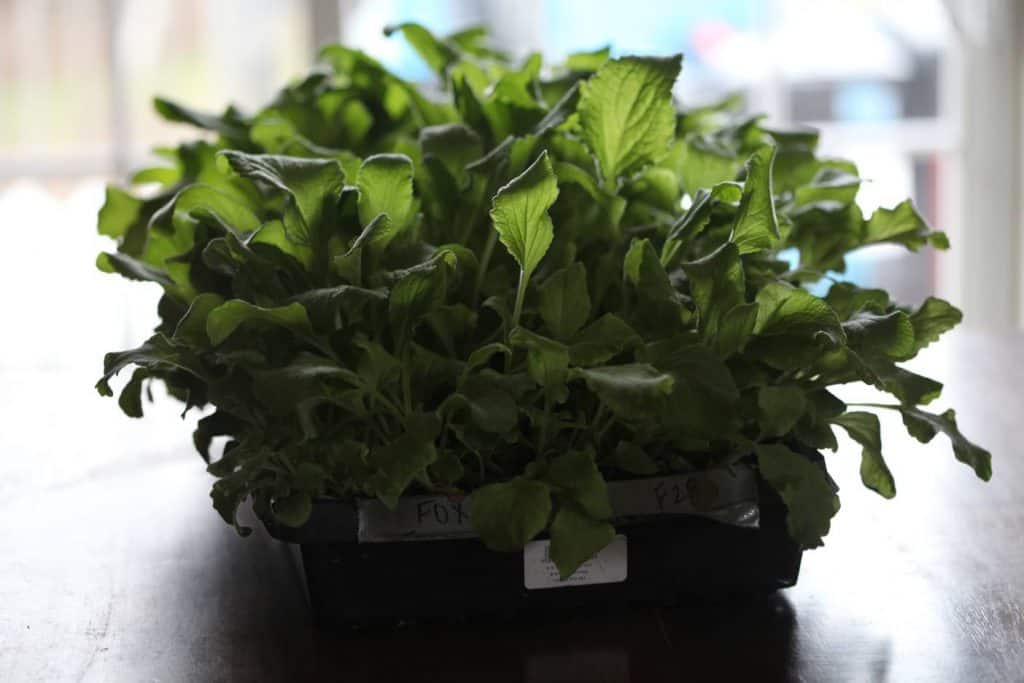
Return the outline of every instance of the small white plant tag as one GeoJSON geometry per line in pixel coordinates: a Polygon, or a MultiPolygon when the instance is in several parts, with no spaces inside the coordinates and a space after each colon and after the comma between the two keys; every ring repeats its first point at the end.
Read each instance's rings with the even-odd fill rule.
{"type": "Polygon", "coordinates": [[[559,571],[550,557],[550,540],[535,541],[525,544],[523,553],[524,565],[524,585],[528,590],[623,582],[627,577],[627,537],[620,534],[615,537],[612,542],[592,558],[583,563],[575,572],[564,581],[560,579],[559,571]]]}

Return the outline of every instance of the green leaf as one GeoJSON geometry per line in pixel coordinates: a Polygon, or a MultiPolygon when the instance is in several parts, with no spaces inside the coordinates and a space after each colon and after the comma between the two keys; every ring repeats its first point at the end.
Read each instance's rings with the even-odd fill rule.
{"type": "Polygon", "coordinates": [[[667,153],[675,128],[675,113],[671,97],[672,88],[681,68],[681,54],[665,58],[626,57],[605,62],[593,77],[583,85],[578,107],[584,140],[596,156],[606,188],[614,189],[620,176],[629,175],[646,165],[661,160],[667,153]]]}
{"type": "Polygon", "coordinates": [[[545,479],[554,489],[560,500],[570,500],[579,505],[589,517],[600,520],[609,519],[613,514],[606,484],[596,465],[592,451],[571,451],[554,459],[549,466],[545,479]]]}
{"type": "Polygon", "coordinates": [[[389,319],[398,348],[404,347],[412,335],[414,329],[421,319],[440,306],[443,302],[448,280],[448,262],[444,256],[430,260],[419,267],[406,271],[392,288],[388,300],[388,311],[389,319]]]}
{"type": "Polygon", "coordinates": [[[850,437],[862,446],[862,459],[860,469],[861,478],[864,485],[885,498],[893,498],[896,494],[895,484],[891,473],[883,458],[879,420],[872,412],[852,411],[832,418],[831,422],[840,425],[846,430],[850,437]]]}
{"type": "Polygon", "coordinates": [[[387,384],[397,378],[401,372],[401,365],[398,359],[380,344],[367,338],[366,340],[358,340],[355,344],[361,352],[357,367],[358,376],[366,383],[368,388],[377,391],[383,391],[387,384]]]}
{"type": "Polygon", "coordinates": [[[732,231],[731,240],[737,247],[740,255],[772,248],[780,237],[774,202],[772,183],[772,166],[775,156],[775,147],[765,145],[753,153],[746,163],[746,178],[744,182],[743,193],[732,231]]]}
{"type": "Polygon", "coordinates": [[[626,281],[647,297],[653,300],[666,300],[674,298],[675,292],[655,249],[649,239],[637,239],[632,241],[624,259],[624,277],[626,281]]]}
{"type": "Polygon", "coordinates": [[[98,233],[115,239],[123,236],[136,222],[140,211],[145,202],[112,185],[108,185],[106,189],[105,200],[98,214],[98,233]]]}
{"type": "Polygon", "coordinates": [[[608,61],[610,57],[610,47],[606,47],[587,52],[585,51],[572,53],[567,56],[566,61],[566,67],[571,71],[587,73],[592,73],[596,71],[608,61]]]}
{"type": "Polygon", "coordinates": [[[503,62],[508,62],[507,55],[490,47],[488,43],[489,33],[487,28],[483,26],[473,26],[454,33],[446,37],[445,42],[457,46],[465,52],[481,58],[491,58],[503,62]]]}
{"type": "Polygon", "coordinates": [[[610,464],[627,473],[642,476],[651,476],[659,473],[659,467],[643,448],[634,443],[626,441],[620,441],[609,460],[610,464]]]}
{"type": "Polygon", "coordinates": [[[665,354],[654,345],[648,345],[646,351],[652,363],[661,370],[672,373],[677,379],[677,390],[683,385],[700,390],[701,400],[706,403],[729,404],[739,400],[740,393],[728,365],[719,358],[711,349],[699,344],[681,345],[676,340],[670,339],[661,345],[668,347],[669,351],[665,354]]]}
{"type": "Polygon", "coordinates": [[[963,315],[961,311],[946,301],[935,297],[928,297],[921,306],[910,314],[910,320],[914,333],[915,352],[921,350],[931,343],[937,341],[942,334],[959,324],[962,320],[963,315]]]}
{"type": "Polygon", "coordinates": [[[509,337],[510,344],[514,347],[527,349],[527,367],[529,375],[537,384],[546,388],[560,399],[564,398],[564,386],[568,378],[569,349],[563,344],[520,327],[513,329],[509,337]]]}
{"type": "Polygon", "coordinates": [[[545,323],[556,339],[566,340],[577,332],[587,320],[590,314],[591,304],[587,288],[586,270],[582,262],[574,262],[567,267],[555,272],[539,287],[540,299],[539,310],[545,323]]]}
{"type": "Polygon", "coordinates": [[[437,461],[429,467],[429,473],[432,480],[446,483],[453,486],[465,476],[465,468],[460,459],[458,454],[452,451],[444,451],[439,453],[437,461]]]}
{"type": "Polygon", "coordinates": [[[163,98],[157,97],[153,101],[154,108],[161,117],[168,121],[179,123],[185,123],[218,133],[227,139],[235,141],[242,141],[246,140],[245,123],[232,108],[222,116],[218,116],[201,112],[175,103],[163,98]]]}
{"type": "Polygon", "coordinates": [[[830,423],[831,419],[845,412],[848,406],[825,389],[817,389],[806,393],[808,411],[806,415],[800,420],[794,433],[794,438],[799,442],[810,448],[838,450],[838,443],[830,423]]]}
{"type": "Polygon", "coordinates": [[[911,406],[903,406],[899,408],[908,432],[923,443],[928,443],[938,431],[950,438],[956,459],[970,466],[981,480],[987,481],[992,477],[991,454],[986,450],[968,440],[960,431],[956,423],[955,412],[951,409],[941,414],[933,414],[911,406]]]}
{"type": "Polygon", "coordinates": [[[154,282],[161,285],[170,291],[175,291],[176,283],[164,270],[153,266],[132,257],[119,253],[100,253],[96,260],[97,269],[106,273],[115,273],[132,280],[154,282]]]}
{"type": "Polygon", "coordinates": [[[801,268],[808,270],[844,272],[846,265],[844,255],[862,245],[862,235],[863,217],[857,204],[853,203],[846,207],[814,205],[786,212],[787,226],[786,244],[799,250],[801,268]]]}
{"type": "Polygon", "coordinates": [[[300,527],[308,521],[312,511],[312,500],[307,492],[293,492],[287,496],[275,499],[272,504],[273,513],[277,520],[289,527],[300,527]]]}
{"type": "Polygon", "coordinates": [[[141,395],[143,383],[150,375],[149,371],[144,368],[137,368],[133,373],[131,378],[122,390],[118,402],[122,410],[128,417],[139,418],[143,417],[143,412],[141,399],[141,395]]]}
{"type": "Polygon", "coordinates": [[[182,177],[181,167],[154,166],[137,171],[130,177],[130,182],[134,185],[140,185],[150,183],[154,183],[164,188],[170,188],[180,181],[182,177]]]}
{"type": "Polygon", "coordinates": [[[683,320],[683,310],[676,292],[650,241],[646,238],[633,240],[624,259],[623,276],[634,304],[626,309],[630,312],[629,322],[644,336],[665,336],[678,332],[683,320]]]}
{"type": "Polygon", "coordinates": [[[679,209],[681,191],[676,173],[667,168],[652,166],[646,168],[634,177],[626,186],[624,191],[633,199],[647,203],[660,210],[674,215],[679,209]]]}
{"type": "Polygon", "coordinates": [[[682,186],[687,192],[695,197],[709,188],[718,187],[735,179],[741,165],[740,160],[731,151],[722,149],[719,145],[709,144],[699,136],[689,136],[685,139],[675,141],[670,154],[671,164],[678,175],[682,186]]]}
{"type": "Polygon", "coordinates": [[[807,405],[804,390],[796,385],[762,386],[758,392],[759,421],[763,436],[784,436],[790,432],[807,409],[807,405]]]}
{"type": "Polygon", "coordinates": [[[103,396],[113,396],[108,381],[121,370],[132,364],[153,371],[180,370],[195,376],[198,380],[207,378],[198,359],[187,349],[179,347],[165,336],[158,333],[137,348],[115,353],[107,353],[104,357],[104,376],[96,383],[96,389],[103,396]]]}
{"type": "Polygon", "coordinates": [[[626,200],[619,196],[601,188],[589,173],[575,164],[559,161],[553,166],[559,182],[563,185],[569,183],[574,184],[579,187],[592,199],[604,209],[612,226],[618,225],[627,206],[626,200]]]}
{"type": "Polygon", "coordinates": [[[569,351],[571,363],[576,366],[591,366],[605,363],[617,355],[642,343],[642,338],[626,323],[613,313],[606,313],[576,334],[570,342],[569,351]]]}
{"type": "MultiPolygon", "coordinates": [[[[675,221],[669,231],[666,248],[672,243],[679,244],[684,241],[690,240],[701,234],[710,224],[714,211],[722,207],[738,207],[743,195],[743,188],[735,182],[722,182],[713,186],[710,191],[703,189],[698,190],[693,198],[692,205],[682,216],[675,221]]],[[[672,264],[671,254],[663,252],[663,262],[667,265],[672,264]]]]}
{"type": "Polygon", "coordinates": [[[374,469],[372,484],[379,499],[392,510],[397,506],[398,500],[412,482],[426,470],[437,458],[434,442],[439,426],[435,417],[431,415],[387,445],[371,449],[366,463],[374,469]]]}
{"type": "Polygon", "coordinates": [[[466,404],[473,420],[483,431],[498,434],[507,433],[515,427],[518,421],[518,406],[511,395],[481,375],[470,375],[460,384],[459,393],[466,398],[466,404]]]}
{"type": "MultiPolygon", "coordinates": [[[[537,80],[543,59],[539,53],[532,53],[525,60],[522,67],[518,70],[510,70],[501,75],[493,86],[491,94],[493,100],[517,109],[529,111],[542,109],[533,93],[533,83],[537,80]]],[[[521,129],[513,132],[525,132],[521,129]]]]}
{"type": "Polygon", "coordinates": [[[480,158],[483,149],[481,137],[472,129],[462,124],[445,124],[421,129],[419,133],[419,141],[425,158],[432,157],[437,158],[456,182],[459,188],[468,187],[470,175],[465,166],[480,158]]]}
{"type": "Polygon", "coordinates": [[[393,228],[393,224],[390,218],[385,214],[379,214],[365,226],[346,252],[335,256],[332,263],[334,271],[344,280],[350,284],[358,286],[364,284],[364,261],[370,261],[366,270],[373,270],[376,263],[372,259],[380,255],[397,232],[393,228]]]}
{"type": "Polygon", "coordinates": [[[818,203],[829,202],[844,206],[850,204],[854,200],[861,183],[856,167],[853,163],[836,160],[818,162],[818,170],[807,184],[796,187],[794,193],[794,205],[801,206],[818,203]]]}
{"type": "Polygon", "coordinates": [[[387,26],[384,30],[385,36],[390,36],[396,32],[401,32],[405,38],[429,67],[440,76],[444,76],[449,65],[458,59],[458,55],[450,46],[439,40],[428,30],[418,23],[408,23],[387,26]]]}
{"type": "Polygon", "coordinates": [[[884,313],[889,306],[889,296],[885,291],[878,289],[862,289],[850,283],[842,282],[836,282],[830,288],[825,300],[835,311],[841,320],[847,320],[859,311],[865,310],[877,313],[884,313]]]}
{"type": "Polygon", "coordinates": [[[720,357],[725,358],[741,352],[753,335],[759,310],[759,304],[755,303],[739,304],[728,310],[721,319],[716,336],[712,343],[712,347],[720,357]]]}
{"type": "Polygon", "coordinates": [[[193,434],[193,443],[197,451],[206,463],[210,464],[210,446],[215,436],[227,436],[239,432],[241,421],[224,411],[218,410],[199,419],[193,434]]]}
{"type": "Polygon", "coordinates": [[[203,249],[197,260],[194,253],[190,259],[200,274],[206,269],[231,279],[234,296],[260,304],[273,303],[288,298],[291,292],[309,286],[310,278],[308,273],[298,261],[275,247],[250,241],[248,245],[230,232],[221,237],[210,240],[203,249]]]}
{"type": "Polygon", "coordinates": [[[698,311],[701,332],[705,338],[712,338],[718,335],[724,317],[735,308],[745,303],[745,277],[738,247],[732,243],[726,243],[705,257],[696,261],[681,264],[690,282],[690,291],[698,311]]]}
{"type": "Polygon", "coordinates": [[[207,320],[210,312],[222,305],[225,301],[220,295],[213,293],[202,293],[194,299],[185,314],[177,324],[173,336],[174,341],[182,341],[196,347],[206,347],[210,345],[210,341],[207,335],[207,320]]]}
{"type": "MultiPolygon", "coordinates": [[[[533,136],[541,136],[575,118],[579,97],[579,82],[577,81],[569,87],[534,127],[532,131],[533,136]]],[[[558,141],[567,142],[570,138],[552,138],[552,143],[558,141]]],[[[583,146],[578,141],[574,140],[568,143],[583,146]]],[[[542,90],[544,84],[540,83],[542,90]]]]}
{"type": "MultiPolygon", "coordinates": [[[[282,253],[294,257],[306,270],[311,270],[314,259],[313,250],[310,246],[294,242],[289,238],[283,220],[271,220],[262,224],[255,233],[248,238],[247,245],[250,251],[258,252],[265,255],[269,252],[265,248],[255,245],[265,245],[273,247],[282,253]]],[[[272,259],[278,261],[287,259],[272,259]]]]}
{"type": "Polygon", "coordinates": [[[553,227],[548,211],[558,197],[557,183],[547,152],[543,152],[525,171],[499,190],[495,196],[490,214],[501,241],[519,265],[527,281],[546,253],[553,238],[553,227]]]}
{"type": "Polygon", "coordinates": [[[254,155],[231,150],[219,152],[226,158],[233,169],[242,176],[255,180],[282,191],[292,198],[301,216],[305,229],[297,238],[303,243],[314,239],[314,233],[320,229],[325,211],[338,200],[345,178],[340,164],[334,159],[311,159],[274,155],[254,155]]]}
{"type": "Polygon", "coordinates": [[[366,158],[360,166],[356,182],[360,194],[358,205],[360,224],[367,227],[378,215],[384,214],[391,220],[386,230],[378,230],[371,240],[382,249],[397,235],[410,225],[417,210],[417,205],[413,195],[413,163],[407,156],[399,154],[379,154],[366,158]]]}
{"type": "Polygon", "coordinates": [[[213,484],[210,495],[214,508],[225,522],[233,526],[238,534],[243,537],[250,535],[252,531],[251,527],[240,525],[237,519],[237,509],[249,495],[250,489],[247,481],[240,477],[223,478],[218,480],[213,484]]]}
{"type": "Polygon", "coordinates": [[[437,309],[428,313],[425,320],[436,337],[438,342],[451,358],[459,355],[459,349],[465,342],[469,340],[476,329],[479,317],[476,312],[463,303],[441,305],[437,309]]]}
{"type": "Polygon", "coordinates": [[[906,200],[892,209],[878,208],[864,225],[864,242],[868,244],[884,242],[900,243],[914,252],[927,244],[940,249],[948,248],[948,240],[944,233],[932,231],[925,220],[920,215],[910,200],[906,200]]]}
{"type": "Polygon", "coordinates": [[[869,361],[869,366],[877,378],[880,386],[883,390],[894,395],[905,405],[927,404],[940,396],[943,385],[935,380],[922,376],[890,363],[884,363],[869,361]]]}
{"type": "Polygon", "coordinates": [[[471,168],[475,169],[486,165],[486,170],[491,171],[488,161],[500,161],[504,156],[512,140],[511,136],[501,142],[501,138],[493,131],[483,104],[474,90],[471,80],[462,64],[458,64],[452,69],[451,76],[452,98],[455,106],[462,120],[468,125],[482,134],[485,148],[492,147],[491,151],[484,157],[473,164],[471,168]]]}
{"type": "Polygon", "coordinates": [[[335,287],[308,290],[294,297],[293,301],[302,305],[305,309],[314,329],[327,333],[335,330],[347,324],[354,324],[360,322],[364,313],[368,308],[372,310],[383,307],[388,298],[388,294],[380,290],[363,288],[350,285],[339,285],[335,287]]]}
{"type": "MultiPolygon", "coordinates": [[[[172,223],[175,231],[183,231],[182,223],[194,223],[200,221],[211,221],[225,230],[241,238],[247,237],[261,228],[262,221],[255,211],[257,207],[236,193],[226,192],[219,188],[195,183],[184,189],[176,195],[170,208],[173,210],[172,223]]],[[[154,223],[158,223],[163,209],[154,218],[154,223]]]]}
{"type": "Polygon", "coordinates": [[[593,519],[572,505],[562,505],[551,526],[551,558],[557,567],[562,580],[569,578],[580,566],[610,543],[615,538],[615,530],[609,523],[593,519]]]}
{"type": "Polygon", "coordinates": [[[906,360],[916,354],[915,333],[909,317],[902,311],[893,311],[885,315],[862,310],[853,314],[842,326],[849,344],[853,348],[876,354],[882,354],[896,360],[906,360]]]}
{"type": "Polygon", "coordinates": [[[301,336],[312,337],[312,329],[304,307],[300,304],[294,303],[285,306],[270,308],[260,307],[242,300],[235,299],[226,302],[209,311],[206,320],[206,332],[211,344],[218,347],[243,324],[266,324],[283,327],[301,336]]]}
{"type": "Polygon", "coordinates": [[[511,355],[511,350],[506,345],[499,342],[494,342],[485,345],[474,350],[467,359],[467,370],[471,370],[486,365],[494,355],[501,354],[507,357],[511,355]]]}
{"type": "Polygon", "coordinates": [[[675,381],[672,376],[658,370],[650,364],[636,363],[620,365],[597,367],[573,370],[574,376],[582,378],[590,389],[616,414],[627,419],[648,419],[660,409],[661,404],[671,392],[675,381]]]}
{"type": "Polygon", "coordinates": [[[780,444],[759,444],[754,448],[761,474],[780,495],[788,509],[787,524],[790,535],[801,547],[807,549],[823,545],[823,537],[828,533],[831,519],[839,509],[839,499],[833,490],[822,468],[803,456],[780,444]]]}
{"type": "Polygon", "coordinates": [[[339,367],[336,363],[321,356],[308,353],[299,353],[286,365],[269,369],[254,369],[249,371],[253,379],[252,388],[254,396],[275,415],[286,416],[301,411],[300,404],[310,399],[319,399],[327,397],[321,384],[324,379],[339,378],[354,384],[358,382],[358,378],[349,370],[339,367]]]}
{"type": "Polygon", "coordinates": [[[552,507],[549,487],[544,483],[519,477],[506,482],[485,485],[475,490],[470,497],[473,527],[490,549],[505,552],[513,552],[519,550],[547,526],[552,507]]]}
{"type": "Polygon", "coordinates": [[[765,336],[785,334],[813,334],[824,332],[841,340],[845,338],[841,325],[835,313],[825,301],[804,290],[781,283],[770,283],[759,291],[756,298],[759,308],[755,330],[756,334],[765,336]]]}

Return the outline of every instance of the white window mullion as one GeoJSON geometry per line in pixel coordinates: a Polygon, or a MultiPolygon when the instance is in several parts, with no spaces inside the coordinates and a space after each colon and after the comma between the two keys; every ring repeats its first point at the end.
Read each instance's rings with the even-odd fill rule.
{"type": "Polygon", "coordinates": [[[963,133],[961,152],[962,199],[959,220],[959,239],[955,245],[960,273],[960,300],[967,313],[966,322],[970,325],[989,328],[1020,328],[1024,322],[1024,281],[1020,275],[1023,257],[1021,236],[1022,206],[1020,194],[1024,186],[1021,161],[1022,123],[1024,88],[1021,56],[1024,46],[1020,28],[1024,10],[1016,0],[959,0],[950,6],[956,12],[962,40],[961,98],[963,133]]]}
{"type": "Polygon", "coordinates": [[[108,106],[110,130],[110,155],[112,171],[115,176],[121,178],[125,177],[131,169],[132,135],[129,90],[124,51],[121,47],[121,29],[124,6],[124,0],[103,0],[102,9],[107,37],[106,43],[108,76],[108,106]]]}
{"type": "Polygon", "coordinates": [[[309,0],[309,19],[311,46],[314,58],[318,55],[320,48],[325,45],[340,42],[341,36],[342,4],[349,5],[345,0],[309,0]]]}

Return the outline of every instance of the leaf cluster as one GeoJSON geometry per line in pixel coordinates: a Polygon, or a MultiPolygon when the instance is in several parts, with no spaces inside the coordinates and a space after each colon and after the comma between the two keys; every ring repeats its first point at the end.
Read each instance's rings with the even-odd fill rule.
{"type": "Polygon", "coordinates": [[[937,397],[942,386],[899,365],[960,321],[960,311],[936,297],[913,309],[899,306],[884,292],[836,280],[823,298],[805,286],[843,271],[846,253],[880,242],[946,248],[909,201],[864,217],[855,200],[860,181],[855,164],[816,155],[816,132],[776,130],[738,112],[735,100],[699,109],[680,109],[671,97],[682,56],[610,58],[607,50],[577,54],[545,69],[536,54],[517,64],[490,47],[478,28],[439,39],[417,24],[396,26],[438,76],[431,94],[393,75],[366,54],[337,45],[322,50],[322,65],[252,115],[231,108],[216,116],[157,99],[160,115],[207,131],[201,139],[158,151],[166,163],[137,172],[128,189],[109,187],[98,230],[116,241],[116,250],[98,256],[98,268],[163,288],[155,334],[137,348],[107,355],[99,392],[111,396],[110,378],[127,367],[135,368],[118,399],[125,413],[139,418],[146,383],[160,380],[186,407],[206,409],[193,438],[214,476],[213,506],[243,534],[236,508],[250,498],[258,514],[301,526],[317,497],[377,497],[390,506],[411,490],[472,496],[472,519],[484,542],[498,550],[515,550],[545,530],[552,538],[552,556],[566,576],[614,536],[605,480],[754,462],[788,504],[790,532],[805,548],[819,545],[839,504],[824,471],[789,446],[835,449],[837,425],[863,446],[863,483],[887,498],[895,494],[874,412],[849,409],[829,391],[836,384],[863,381],[891,395],[910,433],[925,442],[941,431],[951,439],[956,457],[988,479],[990,455],[960,435],[952,411],[934,415],[920,408],[937,397]],[[800,254],[796,270],[778,255],[791,248],[800,254]],[[209,452],[215,437],[228,438],[221,455],[209,452]]]}

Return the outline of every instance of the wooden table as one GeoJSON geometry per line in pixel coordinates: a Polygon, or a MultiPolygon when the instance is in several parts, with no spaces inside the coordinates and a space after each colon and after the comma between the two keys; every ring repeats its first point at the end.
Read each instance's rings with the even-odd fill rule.
{"type": "Polygon", "coordinates": [[[863,489],[857,477],[859,450],[848,443],[826,459],[841,488],[843,507],[824,548],[806,554],[799,585],[763,602],[627,612],[613,616],[542,624],[504,623],[458,627],[428,626],[362,636],[317,631],[310,623],[296,570],[286,550],[261,533],[242,540],[220,521],[208,504],[208,480],[170,401],[154,406],[146,421],[130,421],[91,392],[91,372],[31,370],[0,373],[0,681],[245,681],[249,680],[592,681],[802,680],[807,681],[1023,681],[1024,675],[1024,462],[1017,450],[1024,437],[1024,337],[957,332],[918,364],[948,383],[941,405],[955,405],[964,432],[994,452],[994,480],[986,485],[953,458],[941,436],[928,448],[906,437],[897,421],[883,421],[886,449],[900,495],[888,502],[863,489]]]}

